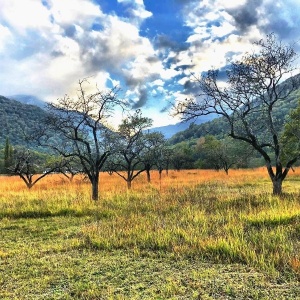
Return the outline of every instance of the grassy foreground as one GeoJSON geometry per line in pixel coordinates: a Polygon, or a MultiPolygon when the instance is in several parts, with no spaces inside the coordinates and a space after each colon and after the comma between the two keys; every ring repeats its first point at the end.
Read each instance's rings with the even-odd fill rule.
{"type": "Polygon", "coordinates": [[[142,176],[133,183],[133,190],[128,192],[124,181],[115,175],[101,174],[101,199],[96,203],[90,200],[90,186],[79,179],[70,184],[58,175],[52,175],[28,191],[23,183],[17,177],[0,177],[0,299],[177,299],[300,299],[300,168],[291,173],[284,185],[285,194],[282,198],[271,196],[271,186],[265,170],[234,170],[227,176],[221,172],[197,170],[171,172],[160,181],[156,173],[152,173],[152,184],[147,184],[142,176]]]}

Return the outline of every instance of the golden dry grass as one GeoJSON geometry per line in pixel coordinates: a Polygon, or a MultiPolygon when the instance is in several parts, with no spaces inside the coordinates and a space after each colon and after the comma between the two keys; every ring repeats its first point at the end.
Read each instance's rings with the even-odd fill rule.
{"type": "Polygon", "coordinates": [[[243,293],[241,299],[265,299],[271,295],[279,295],[277,299],[286,299],[284,295],[289,295],[291,300],[299,291],[297,280],[300,276],[300,168],[290,173],[283,187],[284,197],[271,196],[272,186],[265,168],[252,170],[231,170],[229,174],[210,170],[195,170],[171,171],[160,180],[157,171],[152,172],[151,184],[147,183],[144,173],[133,181],[132,190],[128,191],[124,180],[116,175],[102,173],[100,177],[100,198],[98,202],[91,201],[91,185],[78,175],[71,183],[62,175],[54,174],[37,183],[30,191],[18,177],[0,177],[0,225],[3,235],[0,245],[0,267],[5,266],[2,270],[3,276],[0,280],[0,299],[44,299],[42,295],[52,295],[46,299],[139,299],[143,296],[147,299],[180,299],[186,295],[191,299],[202,296],[211,299],[209,295],[229,297],[243,293]],[[100,260],[108,266],[106,271],[100,275],[105,279],[116,278],[114,285],[94,283],[100,271],[95,269],[100,260]],[[144,282],[142,291],[137,283],[136,289],[129,290],[126,283],[127,271],[135,282],[144,282]],[[211,285],[212,276],[210,272],[217,274],[220,270],[225,273],[227,282],[218,279],[218,284],[211,285]],[[162,273],[163,288],[153,275],[158,265],[162,273]],[[169,270],[176,265],[181,271],[183,277],[170,275],[169,270]],[[285,283],[283,288],[266,280],[270,276],[285,283]],[[123,271],[118,262],[126,261],[129,269],[123,271]],[[243,287],[234,278],[244,278],[243,287]],[[146,271],[136,277],[135,272],[140,269],[146,271]],[[155,286],[146,286],[150,277],[155,286]],[[78,273],[85,281],[76,280],[78,273]],[[198,272],[193,268],[197,265],[202,271],[198,272]],[[62,276],[68,276],[68,281],[62,280],[62,276]],[[226,272],[227,268],[231,270],[230,277],[226,272]],[[248,284],[246,278],[254,280],[248,284]],[[259,278],[264,278],[263,284],[259,278]]]}

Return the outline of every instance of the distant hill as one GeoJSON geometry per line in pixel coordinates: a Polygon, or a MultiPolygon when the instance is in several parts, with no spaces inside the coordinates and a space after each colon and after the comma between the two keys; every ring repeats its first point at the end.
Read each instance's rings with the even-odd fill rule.
{"type": "Polygon", "coordinates": [[[9,99],[3,96],[0,96],[0,145],[5,143],[6,136],[7,138],[8,136],[12,145],[26,145],[24,130],[28,131],[33,130],[37,124],[42,124],[44,119],[46,116],[46,111],[39,107],[35,105],[24,104],[20,102],[15,100],[9,99]]]}
{"type": "MultiPolygon", "coordinates": [[[[24,129],[31,131],[36,127],[36,124],[43,124],[43,121],[47,114],[47,113],[43,108],[45,107],[45,103],[36,97],[27,95],[16,95],[9,98],[0,95],[0,145],[4,145],[6,137],[8,137],[13,145],[25,145],[24,129]]],[[[178,123],[173,125],[151,128],[150,131],[158,131],[162,132],[172,145],[188,140],[197,139],[208,134],[221,137],[228,133],[228,126],[225,120],[214,115],[210,115],[208,116],[199,118],[195,120],[195,122],[178,123]]],[[[283,124],[286,117],[292,109],[296,108],[298,101],[300,98],[300,87],[295,91],[283,102],[274,109],[274,114],[280,127],[283,124]]]]}
{"type": "Polygon", "coordinates": [[[207,122],[210,121],[216,117],[217,116],[211,115],[209,116],[204,116],[200,118],[193,121],[184,122],[180,122],[172,125],[168,125],[164,126],[151,128],[149,131],[151,132],[156,131],[160,132],[168,139],[170,138],[177,133],[178,133],[187,129],[195,124],[202,124],[207,122]]]}
{"type": "Polygon", "coordinates": [[[44,109],[46,104],[47,103],[43,101],[35,96],[31,95],[23,95],[19,94],[19,95],[8,96],[7,98],[14,100],[16,100],[24,104],[34,105],[44,109]]]}
{"type": "MultiPolygon", "coordinates": [[[[169,137],[169,142],[173,145],[187,140],[196,139],[209,134],[218,137],[222,137],[227,134],[229,129],[226,121],[223,117],[219,117],[204,123],[198,125],[194,124],[191,125],[186,129],[175,134],[170,138],[169,137]]],[[[276,104],[279,104],[273,108],[274,117],[277,121],[278,127],[283,126],[284,121],[291,110],[296,108],[300,97],[300,87],[292,93],[285,101],[276,104]]],[[[284,86],[285,82],[282,83],[284,86]]]]}

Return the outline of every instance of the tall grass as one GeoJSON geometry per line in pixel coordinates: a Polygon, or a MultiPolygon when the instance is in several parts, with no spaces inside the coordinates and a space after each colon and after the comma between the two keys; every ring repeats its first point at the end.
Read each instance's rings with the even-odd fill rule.
{"type": "Polygon", "coordinates": [[[100,185],[101,198],[97,203],[90,199],[90,185],[77,176],[71,184],[59,175],[52,175],[37,184],[29,191],[17,177],[0,177],[0,218],[7,221],[15,219],[31,219],[66,216],[85,219],[72,229],[73,246],[84,249],[103,250],[113,251],[118,249],[127,250],[137,255],[149,255],[149,253],[168,253],[174,257],[185,257],[219,263],[242,263],[274,276],[300,276],[300,170],[291,173],[284,185],[285,195],[281,197],[271,196],[271,184],[264,169],[254,170],[231,170],[228,176],[222,172],[198,170],[180,171],[171,171],[160,180],[157,173],[153,171],[151,184],[147,184],[143,175],[133,182],[133,191],[127,191],[125,182],[116,175],[101,174],[100,185]]]}

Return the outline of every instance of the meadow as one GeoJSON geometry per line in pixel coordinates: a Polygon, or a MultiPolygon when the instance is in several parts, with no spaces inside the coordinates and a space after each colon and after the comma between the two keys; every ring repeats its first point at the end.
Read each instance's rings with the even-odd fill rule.
{"type": "Polygon", "coordinates": [[[283,185],[284,194],[280,197],[271,195],[272,189],[266,170],[262,168],[252,170],[230,170],[228,174],[211,170],[197,170],[171,171],[160,180],[156,171],[151,172],[152,180],[150,185],[143,174],[134,181],[132,190],[127,191],[125,181],[116,175],[100,174],[100,198],[97,202],[90,200],[90,185],[77,175],[71,183],[60,174],[50,175],[29,190],[18,177],[0,177],[0,299],[205,299],[300,299],[300,167],[290,173],[283,185]]]}

